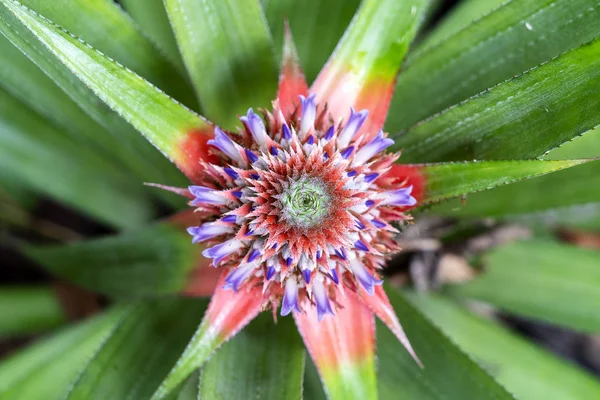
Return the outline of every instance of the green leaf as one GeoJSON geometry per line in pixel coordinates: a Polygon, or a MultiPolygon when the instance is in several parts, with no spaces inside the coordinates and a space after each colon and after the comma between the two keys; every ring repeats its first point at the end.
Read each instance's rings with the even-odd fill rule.
{"type": "Polygon", "coordinates": [[[309,83],[313,81],[327,61],[359,6],[361,0],[330,0],[326,2],[319,0],[261,0],[264,12],[271,28],[275,50],[279,60],[281,59],[283,44],[284,21],[288,19],[303,70],[309,83]]]}
{"type": "Polygon", "coordinates": [[[514,243],[494,250],[484,257],[484,272],[469,283],[454,288],[452,292],[461,296],[479,299],[511,312],[567,326],[574,329],[591,332],[600,332],[600,316],[597,312],[600,301],[600,267],[599,269],[600,252],[557,243],[551,241],[535,240],[514,243]]]}
{"type": "Polygon", "coordinates": [[[479,217],[483,216],[504,219],[518,219],[521,215],[547,211],[549,219],[556,208],[583,206],[590,203],[600,202],[600,191],[589,189],[600,187],[600,161],[596,160],[588,163],[523,182],[520,182],[481,193],[476,193],[469,196],[465,204],[456,201],[452,201],[432,209],[432,213],[456,217],[479,217]]]}
{"type": "MultiPolygon", "coordinates": [[[[472,195],[464,206],[455,202],[432,209],[436,213],[458,216],[492,216],[534,225],[544,224],[550,226],[570,226],[588,229],[600,229],[600,192],[588,188],[600,185],[598,178],[600,163],[594,162],[587,166],[580,166],[568,171],[561,171],[549,176],[513,185],[509,188],[498,188],[486,193],[472,195]]],[[[565,158],[577,158],[600,157],[600,128],[585,134],[551,152],[545,159],[554,160],[565,158]]]]}
{"type": "Polygon", "coordinates": [[[166,397],[167,400],[195,400],[199,399],[199,381],[200,375],[199,370],[191,375],[182,385],[181,390],[173,392],[170,396],[166,397]]]}
{"type": "Polygon", "coordinates": [[[560,147],[555,149],[548,154],[544,156],[544,159],[549,160],[584,158],[596,158],[600,157],[600,127],[598,127],[593,130],[586,132],[585,134],[575,138],[571,141],[564,144],[560,147]]]}
{"type": "MultiPolygon", "coordinates": [[[[600,4],[595,0],[540,0],[536,1],[511,1],[435,46],[430,47],[407,61],[406,70],[400,74],[387,125],[389,132],[407,128],[415,123],[492,86],[599,36],[600,25],[596,23],[600,15],[600,4]]],[[[559,94],[567,98],[570,91],[563,89],[559,94]]],[[[556,111],[553,107],[548,107],[552,113],[556,111]]],[[[570,90],[574,87],[567,85],[570,90]]]]}
{"type": "Polygon", "coordinates": [[[41,0],[18,0],[24,5],[47,18],[126,67],[134,71],[174,97],[188,105],[193,107],[195,103],[187,82],[181,76],[174,67],[138,29],[129,16],[112,0],[55,0],[51,1],[41,0]]]}
{"type": "Polygon", "coordinates": [[[434,202],[468,193],[490,189],[494,187],[532,178],[541,175],[579,165],[588,161],[585,160],[570,160],[552,161],[527,160],[523,161],[495,161],[448,163],[425,165],[418,169],[425,175],[426,187],[426,193],[424,203],[434,202]]]}
{"type": "MultiPolygon", "coordinates": [[[[460,2],[446,14],[440,22],[432,28],[432,31],[421,41],[416,49],[411,51],[407,59],[417,58],[457,33],[498,7],[508,1],[504,0],[465,0],[460,2]]],[[[408,65],[412,61],[407,61],[408,65]]]]}
{"type": "Polygon", "coordinates": [[[180,355],[202,317],[207,301],[195,299],[171,298],[173,299],[158,299],[139,303],[130,309],[123,317],[120,323],[89,363],[66,398],[70,400],[83,399],[148,399],[152,393],[180,355]]]}
{"type": "Polygon", "coordinates": [[[142,78],[108,58],[50,22],[13,0],[1,0],[0,13],[0,30],[21,50],[36,62],[72,96],[85,105],[88,112],[95,113],[95,120],[113,121],[117,126],[121,126],[122,120],[114,121],[117,116],[105,108],[98,107],[98,97],[128,122],[145,135],[147,139],[168,157],[177,161],[180,166],[189,160],[184,159],[188,153],[182,148],[182,142],[189,138],[191,132],[208,128],[206,122],[200,117],[174,101],[142,78]],[[70,70],[77,78],[71,77],[70,70]],[[82,83],[89,88],[84,90],[82,83]]]}
{"type": "Polygon", "coordinates": [[[534,345],[495,323],[474,315],[441,297],[433,295],[410,295],[410,299],[412,304],[424,313],[454,341],[491,372],[499,382],[521,399],[550,399],[555,400],[592,399],[600,397],[600,384],[597,379],[584,371],[534,345]]]}
{"type": "Polygon", "coordinates": [[[189,272],[201,262],[200,254],[202,247],[192,244],[189,235],[181,228],[165,222],[134,232],[66,245],[39,247],[28,246],[22,250],[52,273],[78,285],[94,291],[116,297],[135,297],[180,292],[188,282],[189,272]]]}
{"type": "Polygon", "coordinates": [[[600,38],[569,52],[445,111],[408,130],[396,140],[396,149],[404,149],[403,162],[421,161],[439,161],[469,159],[519,159],[536,157],[593,128],[600,123],[600,97],[596,95],[600,87],[600,38]]]}
{"type": "Polygon", "coordinates": [[[3,214],[8,210],[12,209],[16,206],[23,209],[28,210],[32,209],[35,205],[37,201],[37,198],[29,186],[20,180],[18,176],[5,169],[0,169],[0,215],[7,216],[3,214]]]}
{"type": "Polygon", "coordinates": [[[277,71],[274,58],[272,41],[258,0],[207,0],[200,2],[193,0],[164,0],[184,60],[195,87],[201,105],[206,116],[216,123],[225,127],[230,128],[240,125],[235,114],[244,114],[249,107],[268,107],[275,96],[277,85],[277,71]]]}
{"type": "Polygon", "coordinates": [[[186,74],[185,67],[182,60],[175,37],[173,32],[162,0],[121,0],[120,3],[131,16],[143,31],[153,42],[169,59],[178,69],[181,73],[186,74]]]}
{"type": "MultiPolygon", "coordinates": [[[[140,180],[168,182],[178,184],[182,182],[180,173],[142,137],[123,120],[118,126],[107,126],[108,130],[89,116],[31,61],[5,38],[0,35],[0,53],[4,55],[0,67],[0,86],[26,105],[61,129],[64,135],[80,146],[91,148],[94,152],[123,169],[127,168],[138,176],[140,180]],[[125,129],[117,130],[121,124],[125,129]]],[[[161,195],[160,191],[152,190],[154,195],[161,195]]]]}
{"type": "Polygon", "coordinates": [[[38,333],[60,326],[66,321],[66,317],[63,311],[54,291],[48,287],[16,287],[11,286],[0,288],[0,337],[38,333]]]}
{"type": "Polygon", "coordinates": [[[52,400],[63,400],[70,384],[115,326],[124,311],[122,308],[118,308],[74,326],[69,327],[24,349],[19,351],[0,362],[0,398],[5,399],[52,400]]]}
{"type": "Polygon", "coordinates": [[[281,318],[275,323],[270,313],[263,313],[221,348],[203,367],[200,382],[200,398],[218,400],[244,400],[249,398],[272,399],[302,399],[302,388],[305,352],[296,328],[291,318],[281,318]]]}
{"type": "Polygon", "coordinates": [[[310,357],[307,357],[305,364],[304,383],[303,390],[303,394],[305,399],[316,400],[327,400],[318,371],[314,363],[310,357]]]}
{"type": "Polygon", "coordinates": [[[394,335],[382,324],[378,322],[377,333],[377,343],[379,362],[379,391],[381,399],[413,399],[417,400],[446,398],[453,399],[512,399],[513,397],[482,369],[467,356],[420,312],[404,298],[400,292],[388,287],[386,291],[395,310],[399,316],[404,328],[425,368],[420,368],[403,348],[394,335]]]}
{"type": "Polygon", "coordinates": [[[428,0],[419,0],[411,2],[390,0],[379,1],[373,0],[367,0],[361,4],[360,14],[354,20],[337,47],[330,61],[334,65],[341,64],[356,74],[363,75],[369,80],[376,78],[387,80],[395,77],[411,42],[415,35],[420,24],[422,15],[429,5],[428,0]]]}
{"type": "Polygon", "coordinates": [[[0,167],[38,191],[66,203],[107,223],[120,228],[133,228],[147,221],[152,213],[149,200],[144,194],[142,185],[126,177],[109,162],[100,158],[92,151],[73,143],[59,130],[5,92],[0,89],[0,167]]]}

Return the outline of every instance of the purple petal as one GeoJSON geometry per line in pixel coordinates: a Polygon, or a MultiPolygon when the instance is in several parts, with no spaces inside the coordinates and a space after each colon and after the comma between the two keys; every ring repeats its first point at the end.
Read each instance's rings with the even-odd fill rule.
{"type": "Polygon", "coordinates": [[[207,204],[216,204],[218,205],[223,204],[227,204],[228,200],[223,196],[219,194],[219,191],[207,187],[201,186],[189,186],[188,189],[195,198],[192,202],[192,205],[207,204]]]}
{"type": "Polygon", "coordinates": [[[367,269],[359,260],[356,259],[350,262],[350,268],[357,279],[361,285],[366,290],[368,294],[372,296],[374,293],[374,285],[380,285],[384,282],[375,278],[369,273],[367,269]]]}
{"type": "Polygon", "coordinates": [[[368,110],[363,110],[359,112],[354,112],[354,110],[351,110],[351,114],[340,134],[338,135],[337,140],[338,147],[341,148],[345,147],[349,144],[361,127],[365,121],[368,115],[368,110]]]}
{"type": "Polygon", "coordinates": [[[307,284],[310,283],[311,275],[311,271],[307,269],[306,269],[302,271],[302,274],[304,279],[307,284]]]}
{"type": "Polygon", "coordinates": [[[370,207],[375,204],[375,202],[371,200],[367,200],[365,203],[366,206],[369,207],[370,207]]]}
{"type": "Polygon", "coordinates": [[[316,116],[316,111],[315,94],[311,94],[306,98],[301,95],[299,96],[302,106],[302,110],[300,128],[300,132],[305,133],[307,132],[314,127],[314,123],[316,116]]]}
{"type": "Polygon", "coordinates": [[[256,174],[250,174],[250,177],[255,180],[256,180],[260,179],[260,175],[256,174]]]}
{"type": "Polygon", "coordinates": [[[277,148],[273,146],[270,148],[270,152],[273,156],[277,156],[279,152],[277,148]]]}
{"type": "Polygon", "coordinates": [[[259,157],[251,151],[247,149],[244,149],[245,153],[248,158],[250,162],[251,163],[255,163],[257,160],[258,162],[259,157]]]}
{"type": "Polygon", "coordinates": [[[254,113],[252,108],[250,108],[247,113],[247,117],[241,117],[240,120],[244,122],[248,126],[255,141],[260,146],[264,146],[266,142],[266,133],[265,126],[262,120],[258,115],[254,113]]]}
{"type": "Polygon", "coordinates": [[[414,206],[417,202],[415,198],[411,196],[412,191],[413,187],[409,185],[408,187],[386,192],[384,193],[385,199],[382,204],[387,204],[397,206],[414,206]]]}
{"type": "Polygon", "coordinates": [[[286,266],[290,266],[292,264],[293,260],[291,257],[288,257],[286,260],[286,266]]]}
{"type": "Polygon", "coordinates": [[[391,139],[382,137],[384,132],[380,131],[379,134],[368,143],[359,150],[355,156],[353,164],[357,165],[366,163],[369,160],[374,156],[393,144],[395,142],[391,139]]]}
{"type": "Polygon", "coordinates": [[[335,253],[336,255],[344,260],[346,260],[346,255],[344,249],[342,248],[341,250],[337,250],[336,248],[335,253]]]}
{"type": "Polygon", "coordinates": [[[226,167],[225,166],[224,170],[228,175],[234,179],[235,179],[239,178],[239,174],[234,170],[232,168],[226,167]]]}
{"type": "Polygon", "coordinates": [[[335,284],[339,284],[339,279],[335,268],[332,268],[330,271],[330,276],[333,281],[335,284]]]}
{"type": "Polygon", "coordinates": [[[357,171],[349,171],[347,174],[348,177],[352,177],[357,175],[357,171]]]}
{"type": "Polygon", "coordinates": [[[286,140],[291,140],[292,136],[291,132],[287,124],[283,124],[282,129],[283,138],[286,140]]]}
{"type": "Polygon", "coordinates": [[[232,239],[204,250],[202,253],[203,256],[209,258],[213,258],[213,265],[217,264],[224,258],[238,250],[243,247],[243,243],[238,240],[232,239]]]}
{"type": "Polygon", "coordinates": [[[334,135],[335,132],[335,128],[333,124],[327,131],[324,137],[327,141],[331,139],[334,135]]]}
{"type": "Polygon", "coordinates": [[[232,193],[235,197],[239,199],[241,198],[243,194],[242,191],[233,191],[232,193]]]}
{"type": "Polygon", "coordinates": [[[231,289],[235,292],[239,291],[239,286],[247,279],[256,266],[251,264],[247,264],[237,267],[229,273],[225,279],[225,284],[222,289],[231,289]]]}
{"type": "Polygon", "coordinates": [[[213,223],[206,223],[201,226],[191,227],[187,228],[188,233],[193,236],[192,243],[196,243],[202,241],[227,233],[231,233],[231,228],[228,226],[220,225],[213,223]]]}
{"type": "Polygon", "coordinates": [[[317,309],[318,319],[320,322],[324,317],[325,315],[329,315],[334,316],[334,313],[331,307],[328,296],[326,290],[322,281],[316,278],[313,284],[313,292],[315,297],[315,301],[317,309]]]}
{"type": "Polygon", "coordinates": [[[273,267],[271,266],[267,268],[266,275],[266,279],[269,280],[275,275],[276,271],[277,270],[273,267]]]}
{"type": "Polygon", "coordinates": [[[235,215],[227,215],[221,218],[222,223],[223,222],[232,223],[236,223],[237,221],[237,216],[235,215]]]}
{"type": "Polygon", "coordinates": [[[377,173],[371,173],[366,175],[365,176],[364,181],[368,183],[370,183],[372,182],[379,177],[379,174],[377,173]]]}
{"type": "Polygon", "coordinates": [[[298,294],[297,283],[294,278],[287,278],[285,288],[280,312],[281,316],[287,316],[291,311],[300,312],[298,300],[298,294]]]}
{"type": "Polygon", "coordinates": [[[380,221],[376,219],[372,219],[371,222],[372,224],[378,228],[382,228],[386,227],[386,225],[385,223],[380,221]]]}
{"type": "Polygon", "coordinates": [[[354,146],[351,146],[345,149],[341,152],[341,156],[345,159],[348,159],[353,152],[354,150],[354,146]]]}
{"type": "Polygon", "coordinates": [[[362,230],[366,228],[366,227],[361,221],[357,220],[355,221],[356,225],[357,228],[362,230]]]}
{"type": "Polygon", "coordinates": [[[250,253],[249,258],[248,256],[248,261],[249,263],[257,259],[261,254],[257,249],[253,249],[250,253]]]}
{"type": "Polygon", "coordinates": [[[360,240],[359,240],[355,242],[355,247],[360,250],[368,252],[369,250],[365,243],[360,240]]]}
{"type": "Polygon", "coordinates": [[[243,160],[237,146],[219,127],[215,127],[214,130],[215,134],[215,138],[208,141],[207,140],[207,144],[211,145],[216,147],[233,160],[237,161],[238,163],[242,163],[243,160]]]}

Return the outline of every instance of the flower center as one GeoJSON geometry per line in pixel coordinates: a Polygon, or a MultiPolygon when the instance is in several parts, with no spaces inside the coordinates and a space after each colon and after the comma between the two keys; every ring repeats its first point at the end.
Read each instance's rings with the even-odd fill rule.
{"type": "Polygon", "coordinates": [[[329,214],[330,209],[331,199],[325,184],[321,179],[314,177],[302,177],[290,182],[283,190],[279,198],[282,205],[282,218],[291,225],[302,228],[309,228],[321,223],[325,217],[329,214]]]}

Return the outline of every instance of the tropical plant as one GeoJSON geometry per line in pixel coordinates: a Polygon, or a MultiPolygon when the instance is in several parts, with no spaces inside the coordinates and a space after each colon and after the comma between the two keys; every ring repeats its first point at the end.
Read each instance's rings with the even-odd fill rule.
{"type": "Polygon", "coordinates": [[[463,0],[437,23],[435,1],[421,0],[203,0],[54,0],[0,0],[0,143],[0,214],[15,247],[57,279],[98,294],[44,286],[0,287],[0,335],[13,336],[45,332],[66,324],[68,306],[92,298],[91,317],[63,328],[0,361],[0,399],[320,399],[513,399],[599,399],[600,381],[473,312],[470,299],[478,299],[505,311],[592,333],[600,331],[598,252],[562,242],[553,234],[555,228],[600,229],[599,163],[600,125],[600,0],[463,0]],[[408,273],[392,266],[391,257],[403,248],[421,249],[413,233],[426,227],[425,220],[443,224],[418,233],[444,246],[458,246],[474,267],[444,268],[432,284],[444,283],[442,290],[422,290],[432,282],[417,275],[414,261],[408,273]],[[52,222],[30,219],[37,198],[49,198],[108,227],[106,237],[84,237],[52,222]],[[536,237],[499,246],[469,246],[474,237],[517,222],[536,237]]]}

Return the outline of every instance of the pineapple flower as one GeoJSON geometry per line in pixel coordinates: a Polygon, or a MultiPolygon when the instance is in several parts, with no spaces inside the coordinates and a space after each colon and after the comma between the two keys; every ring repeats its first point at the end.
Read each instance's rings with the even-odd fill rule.
{"type": "Polygon", "coordinates": [[[394,142],[381,131],[375,135],[359,130],[368,117],[368,111],[352,112],[346,122],[336,123],[327,112],[326,107],[317,107],[314,94],[307,97],[300,95],[300,105],[291,114],[285,115],[276,102],[272,113],[264,112],[266,124],[251,108],[241,120],[244,127],[239,135],[229,134],[216,127],[215,138],[207,143],[217,149],[220,163],[201,162],[206,173],[203,185],[189,186],[189,191],[194,197],[190,203],[205,222],[201,225],[187,228],[194,241],[212,245],[203,252],[204,257],[212,258],[213,265],[227,270],[224,288],[238,291],[247,286],[262,285],[265,304],[277,308],[281,302],[281,316],[310,307],[316,307],[318,320],[335,315],[335,309],[343,306],[343,290],[355,290],[359,284],[370,296],[374,295],[375,286],[383,283],[378,277],[386,256],[399,249],[392,238],[398,231],[388,223],[406,219],[401,208],[416,205],[416,199],[411,196],[412,188],[404,183],[392,184],[377,179],[386,173],[399,155],[383,153],[394,142]]]}
{"type": "MultiPolygon", "coordinates": [[[[395,165],[400,155],[384,151],[394,143],[382,130],[395,79],[359,87],[351,76],[341,76],[329,63],[309,91],[299,64],[290,33],[286,28],[283,60],[277,97],[271,110],[249,110],[241,117],[238,132],[228,132],[212,124],[209,134],[192,135],[187,165],[179,165],[195,183],[187,188],[157,186],[188,197],[198,223],[187,227],[192,242],[206,245],[203,254],[215,269],[205,267],[202,295],[212,270],[219,271],[211,301],[202,324],[181,359],[199,358],[196,352],[204,346],[213,349],[240,330],[261,311],[271,309],[275,318],[292,314],[308,349],[324,380],[334,382],[343,364],[361,380],[361,366],[374,363],[374,314],[387,325],[416,361],[420,364],[383,289],[381,272],[387,258],[400,250],[394,239],[399,233],[392,223],[410,221],[406,210],[416,206],[423,190],[424,178],[408,166],[395,165]],[[340,82],[330,94],[330,84],[336,80],[340,82]]],[[[179,363],[157,392],[158,399],[194,369],[194,363],[179,363]]],[[[188,294],[201,294],[191,289],[188,294]]]]}

